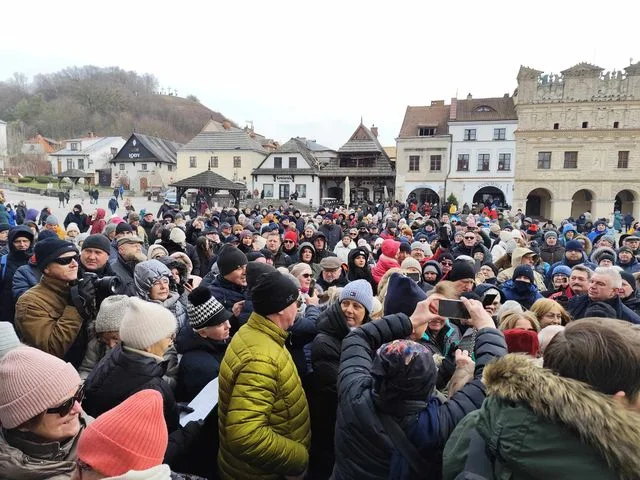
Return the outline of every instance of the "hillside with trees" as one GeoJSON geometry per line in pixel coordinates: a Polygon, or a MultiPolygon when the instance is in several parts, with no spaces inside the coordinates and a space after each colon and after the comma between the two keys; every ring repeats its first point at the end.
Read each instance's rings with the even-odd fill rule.
{"type": "Polygon", "coordinates": [[[204,106],[192,94],[185,98],[178,97],[175,92],[166,93],[158,88],[159,81],[152,74],[140,74],[115,67],[104,68],[92,66],[66,68],[56,73],[36,75],[31,81],[23,74],[16,73],[12,78],[0,83],[0,118],[9,124],[9,141],[10,155],[19,153],[22,141],[38,133],[48,138],[61,139],[83,136],[90,132],[100,136],[120,135],[126,138],[134,131],[183,143],[194,137],[211,117],[221,122],[226,119],[223,115],[204,106]]]}

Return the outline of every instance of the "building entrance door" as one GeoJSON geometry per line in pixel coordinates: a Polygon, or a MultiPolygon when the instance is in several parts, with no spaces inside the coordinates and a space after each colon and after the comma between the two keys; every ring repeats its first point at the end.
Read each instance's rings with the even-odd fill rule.
{"type": "Polygon", "coordinates": [[[279,199],[284,200],[288,200],[289,198],[290,193],[290,188],[289,184],[280,184],[279,187],[279,199]]]}

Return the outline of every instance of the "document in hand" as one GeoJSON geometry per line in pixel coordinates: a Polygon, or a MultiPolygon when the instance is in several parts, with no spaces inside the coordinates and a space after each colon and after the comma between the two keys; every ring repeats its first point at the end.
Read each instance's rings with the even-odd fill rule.
{"type": "Polygon", "coordinates": [[[183,413],[180,419],[180,423],[183,427],[190,421],[204,420],[217,404],[219,392],[218,378],[217,377],[207,384],[189,404],[189,406],[195,410],[190,413],[183,413]]]}

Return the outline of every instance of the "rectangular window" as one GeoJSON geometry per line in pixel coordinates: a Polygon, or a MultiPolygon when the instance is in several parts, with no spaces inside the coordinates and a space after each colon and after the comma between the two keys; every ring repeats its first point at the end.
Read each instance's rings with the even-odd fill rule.
{"type": "Polygon", "coordinates": [[[78,159],[78,169],[83,170],[84,170],[84,159],[78,159]]]}
{"type": "Polygon", "coordinates": [[[478,165],[477,170],[480,171],[489,171],[490,165],[490,154],[478,154],[478,165]]]}
{"type": "Polygon", "coordinates": [[[582,128],[584,129],[588,128],[588,122],[582,122],[582,128]]]}
{"type": "Polygon", "coordinates": [[[70,145],[70,150],[75,151],[76,151],[80,148],[78,148],[78,143],[76,142],[72,142],[70,145]]]}
{"type": "Polygon", "coordinates": [[[298,195],[298,198],[306,198],[306,184],[296,184],[295,186],[295,190],[298,195]]]}
{"type": "Polygon", "coordinates": [[[629,158],[629,151],[618,151],[618,168],[628,168],[629,158]]]}
{"type": "Polygon", "coordinates": [[[553,129],[556,130],[560,129],[559,128],[559,123],[554,123],[553,125],[553,129]]]}
{"type": "Polygon", "coordinates": [[[74,168],[73,165],[73,159],[67,159],[67,170],[73,169],[74,168]]]}
{"type": "Polygon", "coordinates": [[[148,164],[144,163],[142,164],[141,165],[141,170],[146,171],[147,171],[147,165],[148,164]]]}
{"type": "Polygon", "coordinates": [[[442,156],[440,155],[431,155],[430,158],[430,170],[433,171],[439,171],[441,170],[441,166],[442,156]]]}
{"type": "Polygon", "coordinates": [[[197,157],[195,156],[190,156],[189,159],[189,167],[192,168],[197,168],[197,157]]]}
{"type": "Polygon", "coordinates": [[[550,169],[551,156],[551,152],[538,152],[538,169],[550,169]]]}
{"type": "Polygon", "coordinates": [[[419,171],[419,164],[420,156],[414,155],[413,155],[409,157],[409,170],[410,172],[414,172],[419,171]]]}
{"type": "Polygon", "coordinates": [[[210,167],[213,168],[218,168],[218,157],[216,156],[211,156],[210,159],[210,167]]]}
{"type": "Polygon", "coordinates": [[[282,157],[274,157],[274,168],[277,169],[281,169],[282,167],[282,157]]]}
{"type": "Polygon", "coordinates": [[[615,129],[619,128],[619,123],[618,121],[614,121],[613,126],[614,130],[615,129]]]}
{"type": "Polygon", "coordinates": [[[297,167],[297,157],[289,157],[289,168],[292,169],[296,169],[297,167]]]}
{"type": "Polygon", "coordinates": [[[115,147],[111,147],[110,149],[112,158],[117,154],[118,150],[119,149],[115,147]]]}
{"type": "Polygon", "coordinates": [[[458,156],[457,169],[459,171],[468,171],[469,169],[469,154],[459,154],[458,156]]]}
{"type": "Polygon", "coordinates": [[[234,156],[233,159],[233,168],[241,168],[241,157],[239,156],[234,156]]]}
{"type": "Polygon", "coordinates": [[[264,184],[263,187],[264,198],[273,198],[273,189],[274,185],[272,184],[264,184]]]}
{"type": "Polygon", "coordinates": [[[494,134],[493,139],[496,140],[505,140],[506,136],[506,129],[504,128],[494,128],[494,134]]]}
{"type": "Polygon", "coordinates": [[[564,152],[564,168],[567,169],[577,169],[578,153],[577,151],[567,151],[569,152],[564,152]]]}
{"type": "Polygon", "coordinates": [[[174,167],[172,166],[174,165],[167,165],[167,168],[168,172],[172,172],[174,167]]]}
{"type": "Polygon", "coordinates": [[[464,141],[475,141],[476,139],[476,129],[465,129],[464,132],[464,141]]]}
{"type": "Polygon", "coordinates": [[[418,132],[418,136],[434,136],[436,132],[436,128],[434,127],[419,127],[418,132]]]}
{"type": "Polygon", "coordinates": [[[503,154],[499,154],[498,167],[498,171],[510,171],[510,167],[511,155],[510,153],[501,153],[503,154]]]}
{"type": "Polygon", "coordinates": [[[119,164],[119,169],[120,171],[124,171],[125,169],[125,165],[126,164],[123,163],[119,164]]]}

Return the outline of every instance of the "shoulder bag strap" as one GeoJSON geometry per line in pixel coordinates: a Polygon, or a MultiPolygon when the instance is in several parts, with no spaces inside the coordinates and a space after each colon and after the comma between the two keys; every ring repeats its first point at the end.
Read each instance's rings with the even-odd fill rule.
{"type": "Polygon", "coordinates": [[[410,441],[396,420],[389,415],[381,413],[378,413],[379,417],[387,433],[390,437],[394,445],[400,452],[411,467],[412,471],[417,474],[427,471],[429,467],[425,459],[421,457],[417,449],[410,441]]]}

